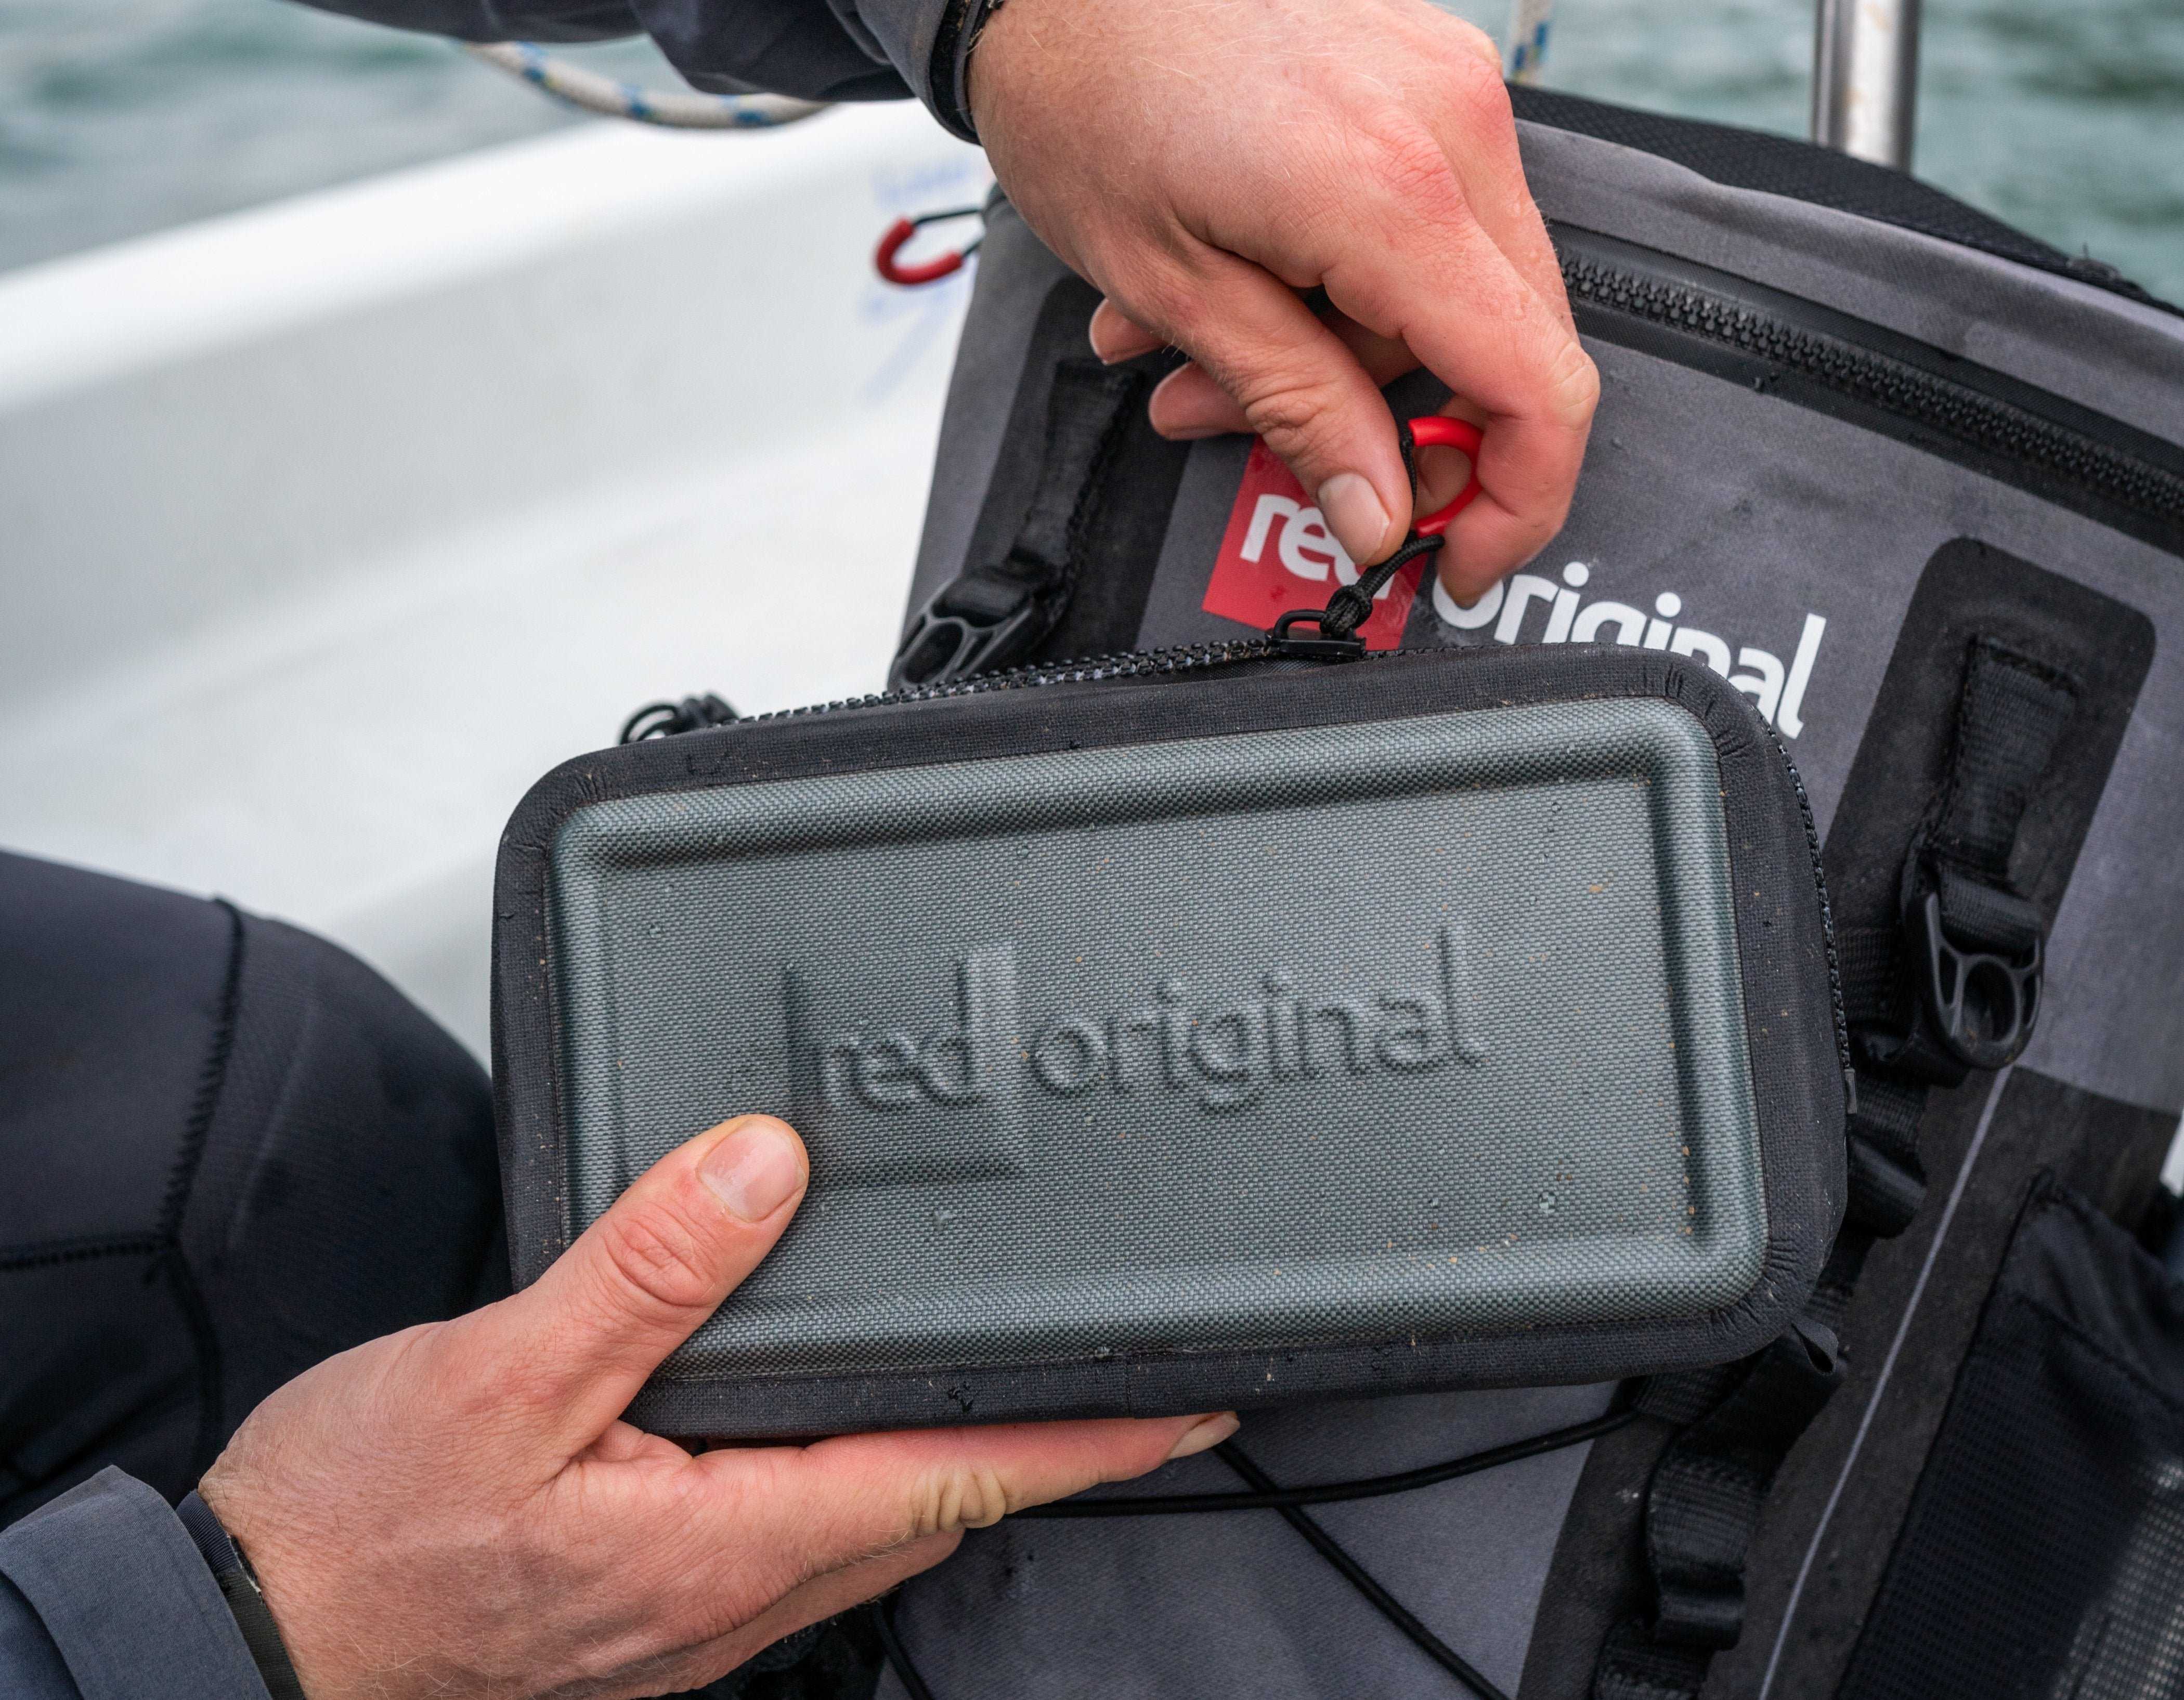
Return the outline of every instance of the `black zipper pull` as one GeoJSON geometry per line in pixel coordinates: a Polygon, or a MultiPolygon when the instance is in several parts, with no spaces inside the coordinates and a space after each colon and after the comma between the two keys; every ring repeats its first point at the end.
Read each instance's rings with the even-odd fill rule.
{"type": "Polygon", "coordinates": [[[707,693],[673,702],[660,702],[646,705],[632,714],[622,726],[617,742],[626,744],[732,724],[740,718],[736,710],[716,694],[707,693]]]}
{"type": "Polygon", "coordinates": [[[1373,601],[1393,576],[1408,564],[1445,546],[1444,530],[1480,492],[1476,463],[1482,440],[1479,429],[1467,421],[1438,415],[1396,421],[1400,455],[1416,500],[1415,448],[1418,445],[1457,447],[1473,460],[1472,475],[1457,497],[1438,510],[1417,520],[1406,541],[1386,558],[1364,571],[1354,583],[1337,588],[1323,609],[1294,609],[1281,615],[1268,635],[1276,652],[1288,657],[1328,661],[1352,661],[1366,654],[1366,645],[1356,634],[1372,614],[1373,601]],[[1320,636],[1310,639],[1291,636],[1292,628],[1300,623],[1314,625],[1320,636]]]}
{"type": "Polygon", "coordinates": [[[1387,558],[1365,571],[1354,583],[1337,588],[1323,608],[1292,610],[1281,614],[1268,635],[1272,646],[1284,656],[1330,661],[1355,660],[1366,654],[1366,645],[1357,633],[1372,613],[1374,598],[1396,574],[1412,562],[1440,549],[1446,541],[1440,534],[1423,536],[1414,534],[1387,558]],[[1319,634],[1316,638],[1292,636],[1292,628],[1300,624],[1313,625],[1319,634]]]}

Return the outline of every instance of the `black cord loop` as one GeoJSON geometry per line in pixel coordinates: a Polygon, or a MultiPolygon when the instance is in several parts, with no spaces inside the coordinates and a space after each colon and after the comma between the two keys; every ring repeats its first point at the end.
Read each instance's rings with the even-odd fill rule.
{"type": "Polygon", "coordinates": [[[1427,554],[1435,553],[1445,546],[1446,539],[1439,536],[1423,537],[1413,535],[1384,560],[1364,571],[1354,583],[1340,587],[1330,597],[1319,623],[1322,633],[1333,638],[1351,636],[1372,614],[1373,603],[1382,588],[1405,566],[1427,554]]]}
{"type": "Polygon", "coordinates": [[[735,708],[715,693],[684,698],[678,702],[658,702],[644,706],[631,715],[621,728],[617,742],[627,744],[731,724],[740,719],[735,708]]]}
{"type": "MultiPolygon", "coordinates": [[[[1295,1488],[1283,1488],[1232,1441],[1220,1445],[1212,1453],[1248,1485],[1245,1492],[1072,1499],[1013,1513],[1019,1519],[1134,1516],[1272,1509],[1278,1513],[1396,1629],[1482,1700],[1509,1700],[1509,1697],[1424,1625],[1302,1509],[1304,1506],[1361,1499],[1408,1492],[1600,1438],[1624,1426],[1637,1416],[1643,1383],[1627,1384],[1615,1407],[1602,1416],[1410,1471],[1295,1488]]],[[[884,1654],[911,1700],[938,1700],[909,1657],[893,1620],[893,1596],[872,1603],[869,1612],[884,1654]]]]}
{"type": "Polygon", "coordinates": [[[1160,1496],[1078,1497],[1030,1508],[1013,1514],[1017,1518],[1046,1519],[1142,1516],[1244,1511],[1343,1503],[1416,1491],[1470,1475],[1599,1438],[1624,1427],[1637,1415],[1635,1404],[1598,1417],[1499,1447],[1404,1472],[1294,1487],[1252,1492],[1160,1496]]]}
{"type": "MultiPolygon", "coordinates": [[[[1510,1700],[1510,1697],[1437,1636],[1419,1619],[1384,1589],[1351,1554],[1302,1509],[1292,1505],[1276,1505],[1279,1514],[1393,1625],[1424,1653],[1484,1700],[1510,1700]]],[[[1277,1485],[1231,1441],[1216,1448],[1216,1453],[1256,1492],[1277,1493],[1277,1485]]]]}
{"type": "MultiPolygon", "coordinates": [[[[1402,544],[1384,559],[1363,571],[1353,583],[1337,588],[1322,609],[1290,610],[1281,616],[1269,634],[1288,653],[1319,659],[1348,658],[1363,653],[1355,634],[1371,616],[1375,598],[1395,575],[1411,563],[1444,547],[1446,540],[1441,536],[1422,536],[1413,529],[1402,544]],[[1292,637],[1291,628],[1299,624],[1313,625],[1320,634],[1315,640],[1292,637]]],[[[1415,441],[1407,420],[1396,420],[1399,451],[1416,505],[1415,441]]]]}

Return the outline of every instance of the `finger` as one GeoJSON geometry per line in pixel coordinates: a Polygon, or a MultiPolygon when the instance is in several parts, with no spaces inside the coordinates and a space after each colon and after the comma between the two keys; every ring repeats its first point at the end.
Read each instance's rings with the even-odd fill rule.
{"type": "MultiPolygon", "coordinates": [[[[1242,407],[1201,367],[1194,363],[1180,367],[1158,384],[1149,403],[1149,416],[1156,430],[1178,439],[1228,433],[1248,433],[1251,428],[1242,407]]],[[[1330,313],[1322,321],[1353,354],[1376,387],[1382,387],[1418,367],[1420,362],[1399,339],[1381,336],[1344,314],[1330,313]]]]}
{"type": "Polygon", "coordinates": [[[623,1421],[610,1422],[604,1432],[576,1456],[574,1462],[585,1464],[683,1464],[692,1453],[689,1445],[642,1431],[623,1421]]]}
{"type": "MultiPolygon", "coordinates": [[[[1439,580],[1461,605],[1469,607],[1492,586],[1533,558],[1563,526],[1572,501],[1589,431],[1588,424],[1572,427],[1548,421],[1491,417],[1483,422],[1481,447],[1475,464],[1480,493],[1448,526],[1435,563],[1439,580]]],[[[1462,486],[1446,485],[1452,452],[1443,451],[1444,462],[1430,470],[1421,453],[1421,483],[1433,478],[1427,500],[1445,503],[1462,486]]],[[[1598,385],[1590,360],[1574,338],[1567,345],[1594,394],[1598,385]]]]}
{"type": "MultiPolygon", "coordinates": [[[[1195,364],[1180,368],[1156,389],[1148,408],[1156,430],[1183,438],[1250,431],[1240,407],[1195,364]]],[[[1421,447],[1414,452],[1415,508],[1419,514],[1433,512],[1457,497],[1470,480],[1473,459],[1453,447],[1421,447]]],[[[1379,337],[1346,319],[1330,325],[1357,354],[1375,381],[1384,385],[1417,366],[1418,362],[1401,343],[1379,337]]],[[[1446,416],[1462,418],[1483,427],[1487,420],[1483,409],[1453,397],[1438,410],[1446,416]]]]}
{"type": "Polygon", "coordinates": [[[1339,337],[1316,317],[1293,289],[1257,265],[1202,247],[1145,292],[1153,303],[1133,299],[1120,303],[1134,321],[1153,328],[1193,358],[1240,407],[1246,423],[1291,468],[1352,558],[1362,564],[1379,560],[1400,542],[1408,525],[1410,503],[1390,414],[1371,376],[1339,337]]]}
{"type": "Polygon", "coordinates": [[[556,1442],[577,1449],[603,1436],[658,1364],[703,1323],[772,1247],[805,1194],[809,1169],[802,1143],[787,1125],[768,1116],[748,1116],[723,1124],[663,1158],[634,1183],[532,1286],[461,1321],[479,1327],[465,1344],[503,1379],[508,1399],[549,1414],[547,1426],[556,1442]]]}
{"type": "Polygon", "coordinates": [[[1093,314],[1087,332],[1095,356],[1110,364],[1155,352],[1166,345],[1162,338],[1134,322],[1109,300],[1103,299],[1093,314]]]}
{"type": "MultiPolygon", "coordinates": [[[[766,1455],[770,1468],[781,1475],[765,1495],[738,1495],[746,1519],[760,1506],[783,1518],[780,1538],[802,1545],[812,1571],[936,1534],[989,1525],[1013,1511],[1144,1474],[1167,1461],[1215,1446],[1236,1431],[1232,1413],[1211,1415],[1011,1425],[983,1428],[901,1431],[840,1437],[802,1449],[766,1455]]],[[[698,1464],[733,1481],[743,1469],[732,1452],[706,1453],[698,1464]]]]}
{"type": "Polygon", "coordinates": [[[1484,492],[1450,529],[1440,570],[1453,593],[1474,594],[1531,557],[1561,527],[1577,477],[1598,392],[1597,374],[1568,325],[1527,286],[1465,211],[1451,187],[1437,217],[1416,227],[1411,253],[1358,257],[1328,281],[1329,293],[1355,317],[1404,341],[1451,391],[1485,410],[1485,439],[1477,469],[1484,492]],[[1435,280],[1464,279],[1461,292],[1435,280]]]}

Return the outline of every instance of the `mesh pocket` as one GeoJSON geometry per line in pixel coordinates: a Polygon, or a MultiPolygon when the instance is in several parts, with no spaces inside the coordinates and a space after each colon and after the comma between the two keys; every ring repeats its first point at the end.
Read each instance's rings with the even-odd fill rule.
{"type": "Polygon", "coordinates": [[[1842,1700],[2148,1700],[2184,1696],[2184,1289],[2085,1199],[2041,1177],[2021,1218],[1841,1692],[1842,1700]]]}

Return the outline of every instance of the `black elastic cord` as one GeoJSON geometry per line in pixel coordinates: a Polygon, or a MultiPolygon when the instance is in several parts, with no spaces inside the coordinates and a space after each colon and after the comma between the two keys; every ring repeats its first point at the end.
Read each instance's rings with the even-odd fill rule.
{"type": "Polygon", "coordinates": [[[1340,588],[1331,596],[1318,623],[1321,633],[1329,637],[1349,637],[1371,616],[1374,598],[1396,573],[1412,561],[1443,547],[1446,540],[1439,535],[1424,537],[1413,536],[1382,561],[1366,569],[1354,583],[1340,588]]]}
{"type": "Polygon", "coordinates": [[[911,1700],[937,1700],[931,1688],[926,1684],[907,1653],[893,1620],[894,1597],[891,1593],[872,1603],[869,1614],[882,1645],[883,1653],[911,1700]]]}
{"type": "Polygon", "coordinates": [[[736,709],[716,694],[708,693],[677,701],[647,704],[631,715],[621,728],[617,742],[627,744],[731,724],[739,718],[736,709]]]}
{"type": "MultiPolygon", "coordinates": [[[[1384,1617],[1439,1665],[1468,1686],[1484,1700],[1509,1700],[1509,1697],[1441,1641],[1385,1590],[1306,1512],[1294,1505],[1277,1503],[1273,1508],[1384,1617]]],[[[1215,1448],[1215,1453],[1258,1493],[1279,1494],[1279,1486],[1231,1441],[1215,1448]]]]}
{"type": "MultiPolygon", "coordinates": [[[[1336,589],[1314,622],[1323,640],[1343,641],[1350,638],[1371,617],[1374,599],[1399,571],[1412,562],[1442,548],[1446,540],[1442,536],[1421,536],[1414,530],[1391,555],[1363,571],[1354,583],[1336,589]]],[[[1418,501],[1414,438],[1407,421],[1396,420],[1399,451],[1415,504],[1418,501]]]]}
{"type": "Polygon", "coordinates": [[[1014,1514],[1017,1518],[1047,1519],[1142,1516],[1258,1510],[1348,1502],[1419,1490],[1445,1481],[1594,1440],[1624,1427],[1637,1414],[1635,1406],[1520,1441],[1406,1472],[1296,1487],[1255,1492],[1159,1496],[1081,1497],[1034,1507],[1014,1514]]]}
{"type": "MultiPolygon", "coordinates": [[[[1296,1488],[1282,1488],[1231,1442],[1216,1448],[1214,1454],[1248,1483],[1249,1492],[1069,1500],[1014,1513],[1017,1518],[1110,1517],[1273,1509],[1283,1515],[1361,1594],[1420,1649],[1485,1700],[1509,1700],[1509,1697],[1435,1636],[1301,1508],[1302,1505],[1345,1502],[1414,1491],[1458,1477],[1586,1442],[1620,1429],[1639,1414],[1634,1396],[1601,1417],[1410,1471],[1296,1488]]],[[[912,1664],[892,1621],[892,1597],[874,1603],[870,1612],[885,1654],[911,1700],[937,1700],[912,1664]]]]}

